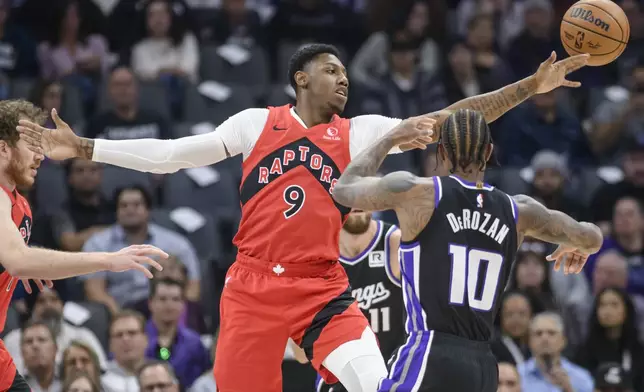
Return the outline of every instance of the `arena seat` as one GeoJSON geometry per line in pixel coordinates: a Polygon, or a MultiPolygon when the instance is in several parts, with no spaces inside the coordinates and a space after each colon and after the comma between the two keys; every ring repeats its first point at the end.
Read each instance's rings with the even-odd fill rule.
{"type": "Polygon", "coordinates": [[[102,190],[107,199],[111,200],[117,188],[133,185],[140,185],[151,192],[153,188],[151,176],[147,173],[140,172],[128,169],[108,165],[104,167],[103,174],[102,190]]]}
{"type": "Polygon", "coordinates": [[[76,125],[84,122],[85,118],[83,106],[80,92],[77,87],[69,83],[65,83],[63,87],[63,96],[62,105],[60,110],[62,118],[76,130],[76,125]]]}
{"type": "Polygon", "coordinates": [[[272,85],[269,89],[266,101],[266,106],[280,106],[288,104],[295,104],[295,99],[287,94],[286,89],[291,86],[285,83],[283,84],[278,84],[272,85]]]}
{"type": "Polygon", "coordinates": [[[4,329],[0,333],[0,338],[4,338],[8,333],[19,328],[20,328],[20,316],[17,310],[13,306],[9,306],[6,315],[6,319],[4,329]]]}
{"type": "Polygon", "coordinates": [[[206,97],[199,93],[198,89],[187,89],[186,92],[184,106],[184,121],[191,122],[195,122],[208,121],[216,125],[220,124],[231,116],[246,109],[256,106],[252,95],[249,88],[245,86],[235,85],[226,85],[224,85],[231,88],[231,94],[226,100],[219,102],[206,97]]]}
{"type": "Polygon", "coordinates": [[[19,98],[26,99],[28,98],[33,87],[35,83],[35,80],[30,78],[17,78],[10,81],[9,99],[15,99],[19,98]]]}
{"type": "Polygon", "coordinates": [[[87,328],[94,333],[105,350],[109,353],[109,329],[111,321],[111,314],[108,308],[104,304],[91,301],[84,301],[77,304],[88,310],[91,314],[88,320],[80,326],[87,328]]]}
{"type": "MultiPolygon", "coordinates": [[[[169,117],[169,111],[170,105],[166,90],[161,84],[155,81],[149,81],[147,82],[139,81],[139,104],[141,109],[153,111],[165,117],[169,117]]],[[[97,113],[103,112],[111,109],[113,105],[109,97],[108,86],[108,79],[106,79],[99,88],[97,109],[97,113]]]]}
{"type": "Polygon", "coordinates": [[[208,45],[201,48],[201,63],[200,68],[202,80],[215,80],[224,83],[228,83],[242,85],[252,87],[256,96],[262,95],[266,90],[269,80],[269,76],[268,55],[259,47],[243,48],[250,53],[250,58],[244,63],[237,65],[232,64],[224,58],[218,52],[219,46],[208,45]]]}
{"type": "Polygon", "coordinates": [[[67,184],[64,169],[62,165],[48,161],[44,161],[38,171],[38,176],[36,177],[35,196],[35,202],[40,210],[45,213],[52,213],[58,211],[66,200],[68,195],[67,184]]]}

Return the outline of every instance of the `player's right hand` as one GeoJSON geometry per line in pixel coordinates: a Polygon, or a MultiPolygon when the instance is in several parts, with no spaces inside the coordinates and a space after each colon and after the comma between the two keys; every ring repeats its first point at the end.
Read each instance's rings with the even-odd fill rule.
{"type": "Polygon", "coordinates": [[[28,120],[20,120],[17,129],[20,134],[20,138],[26,142],[29,148],[37,154],[43,154],[49,158],[55,160],[63,160],[79,156],[81,138],[76,135],[68,124],[65,123],[58,115],[56,110],[52,109],[51,116],[56,126],[56,129],[49,129],[28,120]]]}
{"type": "Polygon", "coordinates": [[[123,272],[129,270],[137,270],[143,273],[149,278],[153,278],[153,274],[145,265],[149,265],[160,271],[163,269],[159,263],[151,258],[155,256],[160,258],[167,259],[169,254],[151,245],[133,245],[109,255],[109,270],[113,272],[123,272]]]}
{"type": "Polygon", "coordinates": [[[561,245],[550,255],[546,256],[546,260],[555,262],[554,267],[554,271],[559,271],[563,263],[564,267],[564,274],[570,274],[572,273],[577,274],[581,272],[590,254],[583,252],[576,248],[563,245],[561,245]]]}
{"type": "Polygon", "coordinates": [[[422,116],[411,117],[402,121],[399,125],[392,129],[388,135],[396,146],[402,146],[406,150],[414,148],[426,149],[426,145],[434,142],[434,127],[436,120],[429,115],[420,115],[422,116]]]}

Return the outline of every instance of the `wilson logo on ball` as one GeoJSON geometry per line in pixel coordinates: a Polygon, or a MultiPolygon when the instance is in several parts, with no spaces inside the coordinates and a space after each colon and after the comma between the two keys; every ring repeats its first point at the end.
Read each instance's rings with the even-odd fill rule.
{"type": "Polygon", "coordinates": [[[600,18],[593,16],[593,12],[591,10],[587,10],[579,7],[574,7],[571,12],[571,19],[578,19],[593,24],[598,27],[605,31],[609,31],[611,25],[600,18]]]}

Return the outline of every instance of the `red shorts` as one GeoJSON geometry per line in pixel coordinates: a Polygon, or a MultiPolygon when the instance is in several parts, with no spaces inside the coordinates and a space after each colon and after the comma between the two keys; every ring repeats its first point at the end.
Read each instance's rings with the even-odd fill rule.
{"type": "Polygon", "coordinates": [[[9,353],[6,349],[1,339],[0,341],[0,391],[18,392],[19,391],[30,391],[29,387],[22,377],[17,373],[15,365],[9,353]]]}
{"type": "Polygon", "coordinates": [[[281,365],[289,336],[304,349],[312,365],[328,383],[338,382],[336,378],[322,366],[322,361],[333,351],[345,342],[359,339],[369,324],[352,297],[346,273],[338,262],[326,262],[318,264],[284,264],[268,263],[239,254],[236,261],[228,272],[220,304],[221,322],[214,371],[219,392],[282,392],[281,365]]]}

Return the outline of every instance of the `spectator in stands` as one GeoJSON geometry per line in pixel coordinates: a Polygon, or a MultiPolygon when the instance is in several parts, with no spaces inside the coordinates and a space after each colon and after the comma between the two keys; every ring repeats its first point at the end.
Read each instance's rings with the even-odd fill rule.
{"type": "Polygon", "coordinates": [[[621,367],[618,363],[605,363],[600,365],[594,376],[595,386],[595,392],[634,392],[630,378],[630,377],[621,367]]]}
{"type": "Polygon", "coordinates": [[[78,1],[73,0],[64,2],[65,6],[55,8],[62,13],[55,16],[56,23],[52,26],[53,30],[49,34],[46,42],[41,43],[38,49],[38,56],[40,60],[42,77],[46,79],[55,79],[66,78],[80,89],[87,113],[93,110],[97,95],[98,82],[108,68],[109,62],[107,42],[102,36],[96,34],[88,35],[88,30],[80,16],[78,1]]]}
{"type": "Polygon", "coordinates": [[[498,387],[497,392],[521,392],[521,382],[519,374],[516,367],[513,364],[505,362],[498,362],[498,387]]]}
{"type": "Polygon", "coordinates": [[[533,313],[531,307],[528,297],[524,294],[518,291],[510,291],[504,293],[499,315],[500,327],[500,336],[494,340],[491,346],[493,352],[498,362],[505,362],[517,366],[523,363],[531,356],[528,344],[530,321],[533,313]]]}
{"type": "Polygon", "coordinates": [[[532,358],[519,367],[523,391],[530,392],[593,392],[593,381],[591,375],[584,369],[572,363],[561,355],[566,343],[563,320],[557,313],[546,312],[536,315],[532,320],[530,328],[530,347],[534,358],[532,358]]]}
{"type": "Polygon", "coordinates": [[[598,190],[591,204],[591,210],[593,213],[593,221],[601,227],[605,234],[609,233],[610,222],[613,216],[614,208],[617,201],[622,198],[628,196],[632,197],[637,200],[644,200],[644,138],[630,137],[625,142],[625,151],[623,157],[622,165],[624,176],[623,180],[614,184],[606,184],[598,190]]]}
{"type": "Polygon", "coordinates": [[[138,381],[141,392],[152,392],[157,389],[167,392],[180,392],[180,387],[179,382],[171,365],[166,361],[151,361],[143,365],[138,372],[138,381]]]}
{"type": "Polygon", "coordinates": [[[612,88],[616,92],[605,93],[606,99],[593,111],[591,131],[589,135],[595,154],[603,158],[605,162],[615,161],[618,156],[629,146],[623,140],[629,141],[628,137],[642,138],[644,134],[644,56],[640,55],[639,61],[633,69],[628,84],[629,90],[619,91],[617,87],[612,88]]]}
{"type": "Polygon", "coordinates": [[[562,154],[567,154],[570,166],[584,164],[590,160],[590,155],[586,147],[586,140],[582,130],[580,121],[559,99],[558,93],[554,91],[534,96],[530,101],[508,113],[503,119],[499,129],[500,136],[498,142],[502,164],[513,166],[527,166],[536,153],[542,150],[550,150],[562,154]]]}
{"type": "Polygon", "coordinates": [[[624,11],[628,18],[630,27],[630,35],[628,44],[620,56],[617,61],[620,67],[620,79],[621,84],[625,84],[633,69],[641,58],[644,51],[644,14],[641,2],[637,0],[617,0],[616,2],[624,11]]]}
{"type": "Polygon", "coordinates": [[[93,383],[100,384],[101,367],[99,363],[97,355],[91,347],[80,341],[72,341],[65,349],[63,353],[62,358],[59,376],[63,382],[66,382],[70,376],[77,372],[84,372],[90,377],[93,383]]]}
{"type": "Polygon", "coordinates": [[[113,355],[113,360],[108,364],[106,372],[102,377],[102,384],[106,392],[139,392],[138,383],[136,377],[137,371],[145,361],[145,352],[148,342],[145,332],[145,320],[141,314],[130,310],[124,310],[115,315],[112,320],[110,328],[110,350],[113,355]]]}
{"type": "MultiPolygon", "coordinates": [[[[89,329],[82,327],[78,327],[66,322],[63,316],[63,302],[55,288],[51,289],[48,288],[43,291],[35,293],[28,297],[28,307],[31,309],[32,319],[49,325],[55,338],[58,350],[56,357],[56,363],[60,363],[62,354],[65,349],[72,341],[77,340],[89,345],[95,351],[99,358],[102,365],[106,363],[106,357],[100,343],[95,335],[89,329]]],[[[22,331],[15,330],[8,333],[4,340],[4,344],[14,360],[18,369],[22,370],[26,364],[26,358],[23,357],[20,345],[21,340],[23,340],[22,331]]]]}
{"type": "MultiPolygon", "coordinates": [[[[214,378],[214,372],[208,370],[196,380],[188,392],[209,392],[217,390],[216,386],[216,382],[214,378]]],[[[216,349],[219,331],[218,329],[213,336],[213,340],[211,346],[211,359],[214,364],[216,353],[216,349]]]]}
{"type": "Polygon", "coordinates": [[[520,33],[524,25],[523,10],[523,1],[499,0],[459,0],[456,12],[456,34],[463,37],[467,32],[468,24],[475,15],[481,14],[493,16],[497,29],[497,39],[501,48],[505,49],[510,41],[520,33]]]}
{"type": "Polygon", "coordinates": [[[557,306],[550,282],[550,272],[549,265],[545,260],[542,254],[531,249],[526,251],[523,247],[518,252],[513,270],[508,285],[508,289],[523,291],[530,300],[531,306],[534,313],[540,313],[549,310],[556,310],[557,306]]]}
{"type": "Polygon", "coordinates": [[[57,348],[53,332],[47,324],[39,321],[30,321],[22,328],[20,344],[21,354],[24,360],[26,370],[22,373],[26,381],[33,392],[60,392],[62,388],[61,382],[56,373],[55,361],[57,348]]]}
{"type": "Polygon", "coordinates": [[[11,6],[11,0],[0,0],[0,72],[5,74],[10,77],[27,77],[31,78],[36,77],[39,73],[39,66],[36,54],[36,45],[25,28],[10,21],[11,6]]]}
{"type": "Polygon", "coordinates": [[[468,29],[465,40],[468,47],[472,50],[473,56],[473,62],[479,79],[484,81],[485,84],[495,89],[499,88],[514,80],[511,69],[499,55],[497,51],[495,39],[495,25],[492,16],[483,14],[477,14],[468,24],[468,29]]]}
{"type": "Polygon", "coordinates": [[[102,175],[102,166],[95,162],[77,158],[64,162],[68,189],[68,199],[61,210],[55,214],[52,223],[53,233],[61,249],[68,251],[80,251],[89,237],[105,229],[115,221],[113,206],[104,198],[101,191],[102,175]]]}
{"type": "Polygon", "coordinates": [[[639,334],[636,323],[635,309],[631,300],[625,292],[618,289],[609,288],[603,290],[596,296],[590,321],[590,331],[586,341],[577,354],[574,361],[591,372],[595,372],[600,364],[607,362],[619,363],[625,371],[630,372],[636,391],[644,386],[644,349],[638,340],[639,334]]]}
{"type": "Polygon", "coordinates": [[[81,372],[76,372],[71,375],[65,381],[63,385],[62,392],[101,392],[101,389],[99,387],[87,373],[81,372]]]}
{"type": "Polygon", "coordinates": [[[436,9],[431,9],[428,1],[412,1],[409,7],[401,7],[389,31],[381,31],[373,33],[362,45],[349,65],[349,71],[351,82],[371,87],[377,87],[381,78],[387,74],[390,68],[391,34],[395,32],[402,32],[404,37],[418,43],[417,64],[419,70],[426,75],[432,75],[438,71],[440,66],[440,53],[438,44],[429,32],[431,24],[441,15],[433,14],[436,9]]]}
{"type": "Polygon", "coordinates": [[[102,138],[114,140],[119,140],[137,138],[145,138],[168,139],[172,137],[169,125],[161,113],[139,108],[139,86],[131,70],[124,66],[119,66],[112,71],[109,77],[108,88],[109,98],[113,107],[99,114],[89,121],[84,133],[88,138],[102,138]]]}
{"type": "Polygon", "coordinates": [[[530,166],[534,173],[530,189],[530,195],[549,208],[563,212],[578,220],[582,214],[581,207],[578,200],[574,200],[565,194],[565,186],[568,175],[568,169],[565,158],[561,155],[551,150],[543,150],[535,154],[531,161],[530,166]]]}
{"type": "Polygon", "coordinates": [[[557,35],[553,29],[555,15],[551,2],[547,0],[531,0],[523,2],[523,24],[524,28],[518,36],[511,42],[506,55],[507,59],[515,74],[519,79],[530,75],[536,70],[545,57],[546,59],[554,49],[560,47],[558,33],[557,35]],[[530,51],[525,49],[530,47],[530,51]]]}
{"type": "Polygon", "coordinates": [[[251,47],[255,45],[264,45],[266,37],[266,32],[257,11],[248,7],[245,0],[223,0],[221,6],[216,12],[211,22],[202,29],[202,39],[213,42],[217,44],[233,44],[245,47],[251,47]]]}
{"type": "MultiPolygon", "coordinates": [[[[131,244],[150,244],[158,247],[170,254],[176,255],[181,262],[185,264],[188,271],[190,290],[200,291],[200,267],[194,248],[186,238],[175,232],[150,222],[149,218],[151,205],[151,197],[147,190],[140,186],[131,186],[118,189],[115,193],[117,223],[105,230],[91,236],[84,245],[83,251],[92,251],[107,252],[121,249],[131,244]]],[[[139,274],[124,272],[120,273],[102,272],[84,276],[85,282],[85,291],[88,299],[105,304],[114,315],[121,307],[145,309],[149,290],[149,281],[139,274]]]]}
{"type": "MultiPolygon", "coordinates": [[[[592,277],[592,285],[594,297],[607,288],[617,288],[621,290],[626,290],[628,283],[628,264],[627,260],[621,253],[614,249],[612,249],[601,253],[597,258],[594,267],[592,277]]],[[[640,341],[644,343],[644,296],[635,294],[631,296],[631,301],[634,303],[637,328],[640,334],[640,341]]],[[[591,302],[587,302],[588,305],[582,314],[583,322],[581,330],[584,337],[587,336],[587,328],[593,308],[591,302]]]]}
{"type": "Polygon", "coordinates": [[[388,72],[378,79],[377,87],[371,88],[362,101],[362,112],[379,113],[390,117],[405,118],[430,112],[436,109],[432,96],[427,93],[431,91],[430,80],[432,76],[418,68],[419,49],[417,41],[407,38],[399,32],[390,37],[389,68],[388,72]]]}
{"type": "MultiPolygon", "coordinates": [[[[52,109],[55,109],[60,112],[61,110],[63,98],[63,86],[58,80],[48,80],[40,79],[33,86],[30,93],[29,101],[42,108],[48,113],[51,113],[52,109]]],[[[52,128],[56,128],[50,114],[46,121],[45,126],[52,128]]]]}
{"type": "Polygon", "coordinates": [[[132,67],[135,74],[143,80],[159,80],[164,83],[169,90],[171,97],[182,96],[185,80],[196,82],[198,78],[199,54],[198,43],[195,36],[187,30],[187,26],[181,24],[179,19],[175,18],[171,2],[167,0],[152,0],[145,7],[147,37],[135,45],[132,50],[132,67]]]}
{"type": "Polygon", "coordinates": [[[584,269],[588,277],[592,277],[593,269],[597,257],[607,250],[614,249],[626,257],[629,265],[628,282],[628,292],[634,294],[644,295],[644,203],[631,197],[625,197],[618,200],[614,208],[612,231],[610,235],[605,237],[601,249],[589,258],[584,269]]]}
{"type": "MultiPolygon", "coordinates": [[[[188,288],[186,289],[185,308],[180,320],[180,325],[185,326],[192,330],[201,334],[205,333],[207,328],[205,324],[203,311],[201,305],[200,293],[188,288]]],[[[175,255],[171,255],[166,259],[159,262],[163,266],[163,271],[153,270],[154,279],[164,279],[168,278],[179,282],[187,288],[188,282],[188,272],[186,267],[175,255]]]]}
{"type": "Polygon", "coordinates": [[[190,387],[203,372],[211,367],[210,356],[197,333],[179,324],[180,318],[184,309],[185,287],[179,282],[169,279],[153,280],[150,292],[149,308],[151,313],[151,317],[146,326],[146,333],[149,339],[148,345],[145,357],[169,361],[183,387],[190,387]]]}

